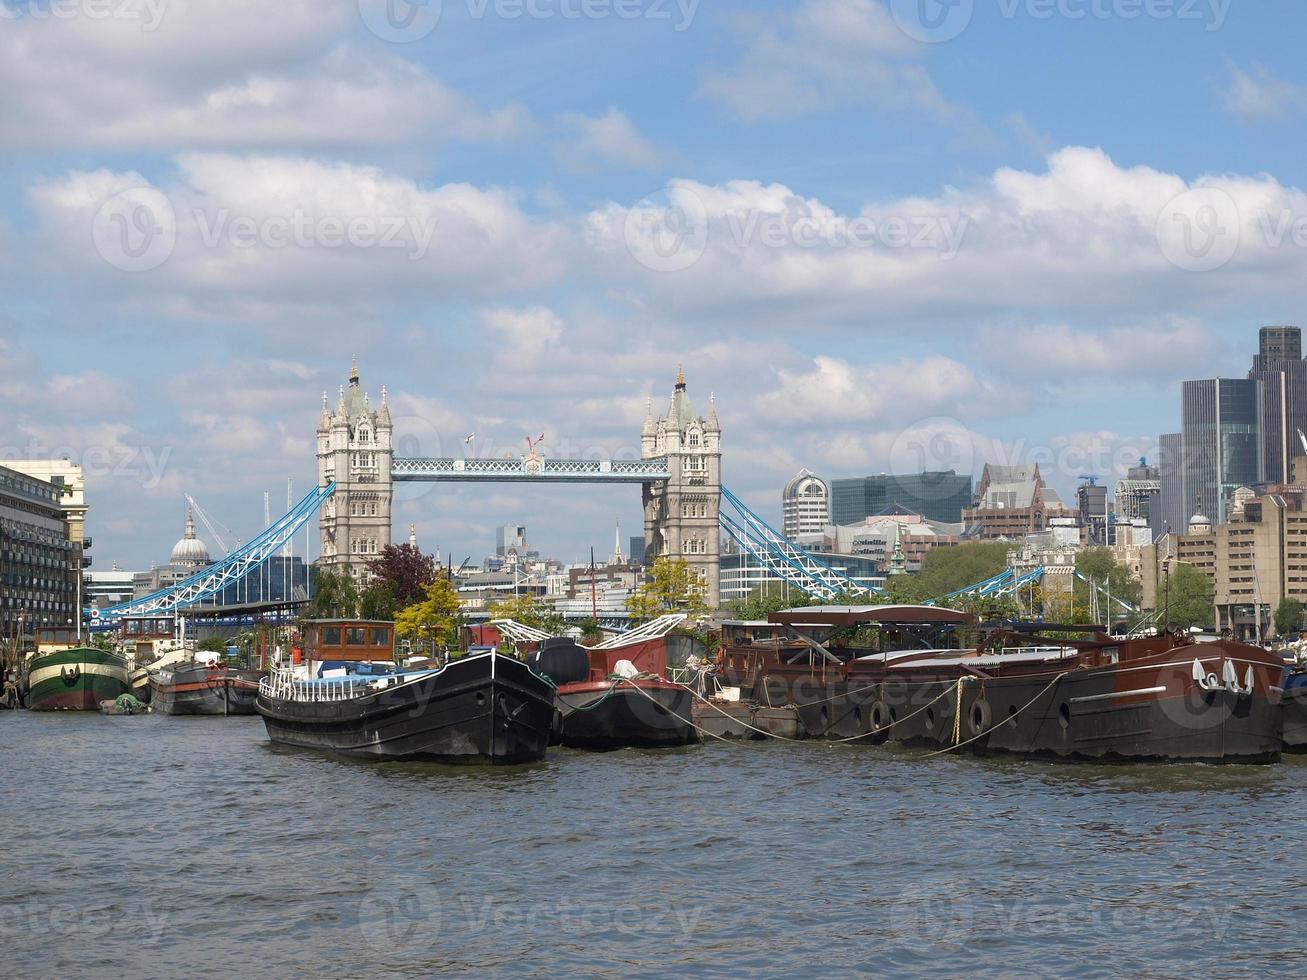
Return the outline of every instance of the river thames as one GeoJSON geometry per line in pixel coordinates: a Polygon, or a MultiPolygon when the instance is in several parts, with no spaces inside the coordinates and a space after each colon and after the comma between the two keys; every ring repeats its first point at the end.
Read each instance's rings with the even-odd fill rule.
{"type": "Polygon", "coordinates": [[[1307,893],[1293,848],[1307,836],[1307,760],[1270,767],[1101,767],[943,757],[887,748],[815,744],[716,744],[664,753],[554,751],[543,764],[519,769],[453,769],[426,765],[365,763],[272,748],[258,718],[169,718],[4,712],[4,875],[0,882],[0,972],[8,976],[426,976],[449,973],[666,975],[959,973],[1069,975],[1300,975],[1307,970],[1307,893]]]}

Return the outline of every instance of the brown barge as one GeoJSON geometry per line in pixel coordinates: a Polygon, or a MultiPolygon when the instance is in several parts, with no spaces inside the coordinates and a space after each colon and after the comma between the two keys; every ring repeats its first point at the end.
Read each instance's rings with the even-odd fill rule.
{"type": "Polygon", "coordinates": [[[899,742],[938,749],[1108,761],[1274,762],[1282,749],[1283,661],[1264,650],[1228,640],[1199,644],[1180,632],[1137,639],[1114,638],[1096,628],[1039,626],[1046,636],[1029,627],[986,630],[977,646],[963,642],[976,629],[972,616],[960,611],[918,606],[829,606],[787,610],[774,614],[768,624],[725,624],[720,684],[738,691],[742,705],[792,706],[800,719],[798,737],[899,742]]]}

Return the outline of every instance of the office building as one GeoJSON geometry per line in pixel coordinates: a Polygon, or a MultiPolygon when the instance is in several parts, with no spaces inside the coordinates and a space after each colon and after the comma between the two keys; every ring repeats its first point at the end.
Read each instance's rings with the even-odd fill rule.
{"type": "Polygon", "coordinates": [[[949,471],[902,475],[883,474],[852,479],[838,479],[831,483],[831,522],[837,525],[851,525],[897,508],[943,523],[958,523],[972,499],[972,477],[949,471]]]}
{"type": "Polygon", "coordinates": [[[1192,496],[1187,492],[1182,433],[1169,433],[1160,436],[1158,464],[1159,484],[1158,507],[1156,514],[1149,514],[1150,524],[1155,540],[1168,533],[1182,533],[1187,526],[1186,508],[1192,507],[1192,496]]]}
{"type": "Polygon", "coordinates": [[[1107,488],[1091,481],[1080,486],[1077,491],[1078,519],[1084,543],[1091,546],[1105,546],[1108,542],[1108,515],[1107,488]]]}
{"type": "Polygon", "coordinates": [[[1307,553],[1301,546],[1307,538],[1307,487],[1286,487],[1246,502],[1241,512],[1222,525],[1214,525],[1204,516],[1196,516],[1187,534],[1175,535],[1155,546],[1142,550],[1140,570],[1144,587],[1143,606],[1156,609],[1165,607],[1168,569],[1173,572],[1175,563],[1190,565],[1205,574],[1213,583],[1216,629],[1230,629],[1237,638],[1249,641],[1274,635],[1274,611],[1284,597],[1307,602],[1307,553]]]}
{"type": "Polygon", "coordinates": [[[1044,530],[1054,518],[1077,518],[1077,512],[1066,506],[1057,491],[1045,484],[1038,466],[1005,466],[986,463],[973,505],[961,513],[968,537],[988,540],[999,539],[1015,540],[1044,530]]]}
{"type": "Polygon", "coordinates": [[[495,555],[502,558],[510,555],[523,556],[527,553],[526,527],[517,525],[507,525],[496,528],[496,536],[495,555]]]}
{"type": "Polygon", "coordinates": [[[824,481],[807,469],[802,469],[785,487],[782,494],[782,534],[793,541],[800,534],[820,533],[830,522],[830,489],[824,481]]]}
{"type": "Polygon", "coordinates": [[[0,639],[25,641],[39,628],[74,627],[77,621],[77,596],[82,570],[82,549],[70,536],[68,515],[63,506],[63,488],[8,467],[0,467],[0,639]]]}
{"type": "Polygon", "coordinates": [[[1249,379],[1205,379],[1182,383],[1182,443],[1187,501],[1182,509],[1185,525],[1195,512],[1200,511],[1219,525],[1228,518],[1231,497],[1237,488],[1252,486],[1259,482],[1258,381],[1249,379]]]}
{"type": "Polygon", "coordinates": [[[1125,478],[1117,482],[1115,493],[1115,514],[1117,521],[1127,523],[1141,519],[1151,527],[1153,520],[1153,512],[1161,509],[1161,472],[1159,466],[1150,466],[1146,459],[1140,459],[1138,466],[1129,469],[1125,478]]]}
{"type": "Polygon", "coordinates": [[[1263,327],[1259,336],[1259,349],[1248,377],[1257,384],[1257,402],[1256,411],[1259,433],[1259,481],[1268,484],[1287,484],[1292,478],[1292,459],[1303,451],[1301,432],[1307,431],[1307,362],[1303,361],[1301,331],[1297,326],[1263,327]]]}

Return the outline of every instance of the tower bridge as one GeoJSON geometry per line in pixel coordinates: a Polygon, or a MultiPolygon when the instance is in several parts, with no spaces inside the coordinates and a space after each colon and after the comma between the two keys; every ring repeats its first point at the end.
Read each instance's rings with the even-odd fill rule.
{"type": "Polygon", "coordinates": [[[721,481],[721,429],[713,397],[706,418],[693,411],[684,374],[679,372],[666,413],[655,417],[650,400],[641,434],[641,459],[562,460],[545,457],[534,447],[519,459],[395,458],[394,433],[386,389],[382,387],[380,404],[375,410],[362,386],[356,360],[332,412],[325,395],[316,435],[319,485],[335,485],[335,492],[324,504],[320,513],[321,563],[363,578],[368,561],[390,544],[394,484],[414,482],[451,483],[637,484],[641,487],[647,556],[683,559],[702,578],[711,605],[719,602],[721,481]]]}

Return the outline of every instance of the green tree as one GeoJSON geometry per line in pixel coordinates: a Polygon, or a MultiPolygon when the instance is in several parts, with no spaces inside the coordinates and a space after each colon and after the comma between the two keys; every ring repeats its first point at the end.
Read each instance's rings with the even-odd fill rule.
{"type": "Polygon", "coordinates": [[[210,652],[225,655],[227,651],[227,645],[228,641],[222,637],[209,637],[196,644],[196,650],[200,652],[210,652]]]}
{"type": "Polygon", "coordinates": [[[310,603],[308,614],[311,619],[327,619],[352,618],[358,615],[359,599],[358,588],[351,575],[346,570],[336,570],[319,567],[315,582],[315,593],[310,603]]]}
{"type": "Polygon", "coordinates": [[[1206,574],[1189,564],[1175,563],[1169,577],[1169,602],[1164,614],[1169,622],[1185,629],[1196,627],[1210,628],[1214,626],[1213,584],[1206,574]]]}
{"type": "MultiPolygon", "coordinates": [[[[1008,553],[1011,546],[1005,542],[970,542],[953,546],[930,549],[923,557],[921,569],[916,578],[918,600],[941,597],[957,590],[998,575],[1008,567],[1008,553]]],[[[908,576],[894,576],[892,582],[908,576]]],[[[908,587],[895,585],[900,589],[908,587]]]]}
{"type": "Polygon", "coordinates": [[[1282,635],[1300,632],[1304,607],[1303,602],[1286,596],[1278,605],[1274,614],[1274,620],[1277,635],[1282,635]]]}
{"type": "Polygon", "coordinates": [[[438,576],[435,581],[428,584],[423,601],[410,605],[399,612],[395,618],[397,635],[412,640],[424,640],[452,647],[457,641],[458,631],[462,624],[458,591],[447,576],[438,576]]]}
{"type": "Polygon", "coordinates": [[[581,630],[583,643],[590,645],[603,641],[604,633],[597,620],[587,617],[577,621],[574,625],[581,630]]]}
{"type": "Polygon", "coordinates": [[[567,628],[566,618],[535,594],[527,593],[509,597],[490,603],[486,611],[491,619],[510,619],[522,624],[553,635],[561,635],[567,628]]]}
{"type": "Polygon", "coordinates": [[[782,609],[803,607],[813,605],[818,601],[799,590],[794,588],[787,588],[779,583],[768,583],[752,591],[746,599],[740,600],[735,604],[735,615],[741,620],[766,620],[772,613],[782,609]]]}
{"type": "Polygon", "coordinates": [[[685,560],[661,557],[654,560],[648,580],[637,589],[627,601],[628,612],[637,620],[649,620],[669,613],[684,612],[692,619],[707,615],[710,611],[707,601],[707,589],[697,574],[685,560]]]}
{"type": "Polygon", "coordinates": [[[365,619],[374,620],[393,620],[401,604],[394,584],[388,581],[378,579],[370,583],[362,592],[359,597],[360,616],[365,619]]]}

